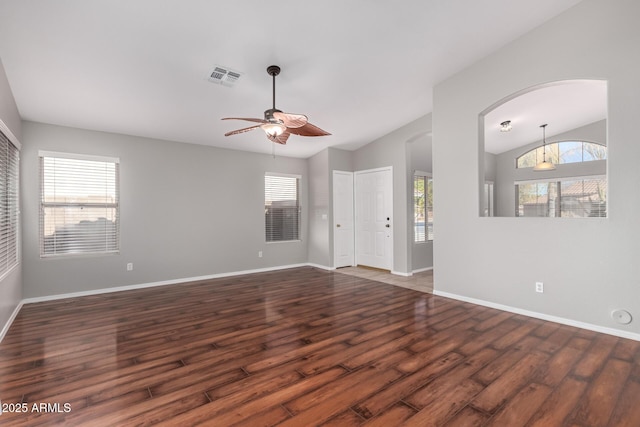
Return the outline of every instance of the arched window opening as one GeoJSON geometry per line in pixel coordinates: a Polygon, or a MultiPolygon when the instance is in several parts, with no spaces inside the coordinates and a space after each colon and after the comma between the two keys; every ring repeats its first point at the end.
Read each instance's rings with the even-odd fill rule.
{"type": "MultiPolygon", "coordinates": [[[[562,142],[546,143],[546,156],[547,160],[554,164],[560,164],[577,163],[601,160],[607,160],[607,147],[601,144],[583,141],[560,141],[562,142]]],[[[543,160],[543,146],[541,145],[518,157],[516,163],[516,168],[526,168],[533,167],[543,160]]]]}

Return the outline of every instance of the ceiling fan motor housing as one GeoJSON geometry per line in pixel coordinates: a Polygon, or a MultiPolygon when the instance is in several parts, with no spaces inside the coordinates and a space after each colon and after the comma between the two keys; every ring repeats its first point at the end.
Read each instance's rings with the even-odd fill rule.
{"type": "Polygon", "coordinates": [[[265,120],[272,122],[274,121],[281,122],[283,121],[274,118],[273,114],[276,112],[282,112],[282,111],[278,109],[273,108],[271,109],[265,110],[264,114],[265,120]]]}
{"type": "Polygon", "coordinates": [[[276,65],[272,65],[266,68],[269,75],[274,76],[280,75],[279,74],[281,70],[282,69],[278,66],[276,65]]]}

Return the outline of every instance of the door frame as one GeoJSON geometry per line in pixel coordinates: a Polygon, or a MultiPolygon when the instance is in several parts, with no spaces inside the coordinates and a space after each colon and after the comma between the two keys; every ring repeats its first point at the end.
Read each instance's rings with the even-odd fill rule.
{"type": "Polygon", "coordinates": [[[351,216],[352,214],[351,222],[352,226],[350,238],[351,241],[350,254],[351,267],[356,265],[355,260],[355,176],[354,172],[337,170],[332,170],[332,177],[333,205],[332,210],[333,214],[332,218],[333,254],[333,268],[339,268],[344,266],[339,264],[337,247],[338,245],[336,235],[336,231],[338,224],[336,214],[336,204],[335,181],[335,177],[337,174],[350,176],[351,186],[351,199],[347,202],[351,204],[351,216]]]}
{"type": "Polygon", "coordinates": [[[387,166],[357,171],[354,172],[354,242],[354,264],[358,266],[358,226],[357,221],[358,217],[357,190],[357,175],[367,173],[372,173],[386,171],[390,171],[390,194],[391,218],[390,222],[391,226],[391,233],[389,250],[390,252],[390,272],[394,272],[394,240],[395,232],[394,230],[395,216],[392,211],[394,206],[393,201],[394,197],[393,184],[394,181],[393,176],[393,166],[387,166]]]}

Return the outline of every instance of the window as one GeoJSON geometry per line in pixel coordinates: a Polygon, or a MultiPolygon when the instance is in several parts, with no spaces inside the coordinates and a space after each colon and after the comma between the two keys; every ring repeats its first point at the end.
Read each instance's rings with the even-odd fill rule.
{"type": "Polygon", "coordinates": [[[272,242],[300,240],[300,219],[301,213],[299,201],[299,194],[300,176],[267,173],[265,176],[265,234],[266,242],[272,242]]]}
{"type": "Polygon", "coordinates": [[[40,234],[40,257],[74,254],[105,253],[117,253],[119,249],[119,159],[69,154],[40,152],[41,185],[40,234]]]}
{"type": "Polygon", "coordinates": [[[18,249],[19,207],[19,152],[17,147],[8,139],[4,133],[0,132],[0,278],[8,272],[19,263],[18,249]]]}
{"type": "Polygon", "coordinates": [[[606,195],[607,179],[603,176],[596,177],[562,178],[558,180],[516,182],[516,191],[517,199],[516,216],[535,217],[606,217],[606,195]]]}
{"type": "Polygon", "coordinates": [[[428,174],[417,172],[414,176],[414,242],[419,243],[433,240],[433,183],[432,179],[428,174]]]}
{"type": "Polygon", "coordinates": [[[483,207],[484,205],[483,215],[486,217],[494,217],[494,182],[486,181],[484,185],[484,194],[483,207]]]}
{"type": "MultiPolygon", "coordinates": [[[[607,159],[607,147],[603,145],[595,143],[578,141],[564,141],[560,142],[550,143],[546,145],[546,156],[547,160],[554,164],[579,163],[607,159]]],[[[522,168],[533,167],[543,160],[543,147],[541,146],[531,150],[517,158],[516,168],[522,168]]]]}

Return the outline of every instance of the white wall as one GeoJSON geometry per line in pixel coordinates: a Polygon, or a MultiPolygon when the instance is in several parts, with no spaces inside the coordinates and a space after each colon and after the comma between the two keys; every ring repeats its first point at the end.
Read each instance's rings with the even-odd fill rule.
{"type": "Polygon", "coordinates": [[[437,221],[437,238],[434,243],[435,292],[455,295],[632,334],[640,333],[640,264],[636,261],[640,250],[640,193],[636,190],[640,177],[637,119],[640,115],[640,48],[640,28],[636,20],[640,15],[640,3],[635,0],[585,0],[576,6],[437,86],[434,91],[433,129],[435,198],[434,202],[437,221]],[[478,213],[479,179],[478,114],[497,101],[522,89],[549,82],[576,78],[607,79],[609,84],[608,131],[609,218],[592,220],[539,218],[479,218],[478,213]],[[626,308],[636,319],[629,325],[619,325],[609,315],[615,308],[626,308]],[[533,292],[536,280],[544,282],[545,292],[541,294],[533,292]]]}
{"type": "MultiPolygon", "coordinates": [[[[5,328],[22,298],[22,265],[19,265],[9,272],[0,282],[0,340],[2,339],[5,328]]],[[[22,140],[22,129],[21,121],[17,107],[6,76],[4,68],[0,59],[0,128],[11,133],[20,143],[22,140]]]]}
{"type": "Polygon", "coordinates": [[[158,282],[303,263],[307,263],[308,217],[308,177],[306,160],[266,155],[188,144],[25,122],[22,160],[24,297],[35,297],[101,289],[111,287],[158,282]],[[38,150],[120,157],[120,215],[121,249],[119,255],[40,258],[38,233],[39,191],[38,150]],[[302,175],[302,241],[266,244],[264,236],[264,172],[278,172],[302,175]],[[128,273],[125,267],[128,262],[134,263],[134,270],[128,273]],[[258,251],[262,251],[264,256],[258,259],[258,251]]]}

